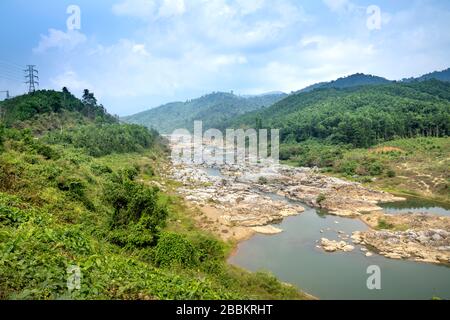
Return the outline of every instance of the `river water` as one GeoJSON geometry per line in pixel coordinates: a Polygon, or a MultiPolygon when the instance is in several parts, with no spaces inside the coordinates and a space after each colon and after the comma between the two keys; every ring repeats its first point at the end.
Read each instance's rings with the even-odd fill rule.
{"type": "MultiPolygon", "coordinates": [[[[431,299],[435,297],[450,299],[450,267],[409,261],[394,260],[375,254],[371,257],[366,257],[360,245],[351,253],[326,253],[321,249],[317,247],[319,239],[323,237],[333,240],[340,240],[339,234],[351,235],[355,231],[364,231],[369,228],[358,219],[343,218],[329,215],[324,212],[309,207],[304,204],[299,204],[306,209],[301,215],[288,218],[276,226],[285,231],[277,235],[270,236],[258,234],[249,240],[240,244],[235,254],[228,260],[231,263],[252,271],[262,270],[271,272],[281,280],[295,285],[307,292],[321,299],[368,299],[372,300],[381,299],[431,299]],[[381,290],[369,290],[367,286],[368,274],[368,267],[374,265],[380,267],[381,273],[381,290]]],[[[450,210],[435,203],[411,199],[401,204],[385,204],[384,209],[391,214],[407,212],[430,212],[443,215],[450,215],[450,210]]],[[[279,200],[284,198],[271,194],[273,200],[279,200]]]]}
{"type": "MultiPolygon", "coordinates": [[[[306,209],[304,213],[294,217],[290,217],[275,226],[284,230],[281,234],[271,236],[258,234],[250,239],[239,244],[237,250],[229,259],[230,263],[252,271],[269,271],[281,280],[295,285],[302,290],[323,300],[334,299],[344,300],[365,299],[373,300],[382,299],[431,299],[435,297],[450,299],[450,267],[411,261],[389,259],[377,254],[367,258],[359,245],[353,252],[326,253],[321,249],[316,247],[322,236],[331,240],[340,240],[338,232],[350,235],[355,231],[364,231],[369,228],[360,220],[333,216],[298,202],[290,201],[278,195],[264,193],[274,200],[281,200],[300,205],[306,209]],[[375,265],[381,269],[381,290],[369,290],[367,286],[368,275],[367,268],[375,265]]],[[[416,199],[409,199],[405,202],[382,204],[383,209],[388,213],[395,214],[410,212],[426,212],[450,216],[450,209],[435,202],[416,199]]],[[[209,168],[204,170],[211,176],[221,177],[220,169],[209,168]]]]}

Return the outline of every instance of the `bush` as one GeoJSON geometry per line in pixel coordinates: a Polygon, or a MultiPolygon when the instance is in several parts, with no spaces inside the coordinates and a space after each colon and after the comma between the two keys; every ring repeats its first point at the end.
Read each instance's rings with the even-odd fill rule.
{"type": "Polygon", "coordinates": [[[194,241],[194,244],[198,251],[199,259],[200,262],[213,261],[222,261],[225,257],[225,249],[222,243],[215,239],[204,235],[197,235],[194,241]]]}
{"type": "Polygon", "coordinates": [[[391,170],[388,170],[386,174],[387,174],[387,177],[392,178],[396,177],[396,172],[394,170],[390,169],[391,170]]]}
{"type": "Polygon", "coordinates": [[[326,200],[326,196],[325,195],[321,193],[317,198],[316,201],[319,206],[322,207],[322,203],[326,200]]]}
{"type": "Polygon", "coordinates": [[[84,182],[77,178],[59,176],[56,181],[56,184],[59,190],[66,192],[68,196],[75,200],[79,201],[83,203],[87,209],[94,211],[95,207],[88,197],[86,193],[87,186],[84,182]]]}
{"type": "Polygon", "coordinates": [[[111,241],[121,246],[129,246],[142,247],[155,245],[160,231],[165,225],[168,214],[166,206],[159,203],[159,190],[155,188],[150,188],[132,181],[130,177],[134,178],[135,168],[126,171],[114,177],[114,181],[112,181],[105,187],[104,194],[105,201],[112,206],[114,211],[111,217],[110,225],[111,233],[111,241]]]}
{"type": "Polygon", "coordinates": [[[113,173],[113,170],[109,167],[105,165],[94,163],[91,167],[92,172],[97,176],[100,176],[104,174],[108,174],[113,173]]]}
{"type": "Polygon", "coordinates": [[[266,185],[268,183],[268,179],[265,177],[262,176],[258,178],[258,184],[262,185],[266,185]]]}
{"type": "Polygon", "coordinates": [[[380,219],[382,220],[379,220],[377,228],[382,230],[386,230],[393,229],[394,227],[394,225],[390,223],[389,224],[386,220],[380,219]]]}
{"type": "Polygon", "coordinates": [[[181,235],[174,233],[168,232],[162,234],[154,251],[154,262],[161,267],[194,267],[198,265],[199,260],[199,256],[191,242],[181,235]]]}

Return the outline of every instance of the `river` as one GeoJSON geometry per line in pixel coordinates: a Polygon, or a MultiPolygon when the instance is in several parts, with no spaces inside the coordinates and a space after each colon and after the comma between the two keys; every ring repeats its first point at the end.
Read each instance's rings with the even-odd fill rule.
{"type": "MultiPolygon", "coordinates": [[[[392,260],[376,254],[371,257],[366,257],[359,245],[354,252],[346,253],[326,253],[317,247],[316,241],[322,237],[338,241],[338,231],[350,234],[354,231],[365,231],[368,227],[358,219],[351,219],[332,216],[303,205],[307,210],[299,216],[288,218],[278,225],[284,232],[274,236],[258,235],[240,244],[235,254],[230,258],[229,262],[252,271],[264,270],[273,273],[281,280],[296,285],[303,290],[321,299],[430,299],[434,297],[450,299],[450,267],[408,261],[392,260]],[[381,290],[368,290],[367,285],[367,268],[372,265],[380,266],[381,272],[381,290]]],[[[438,208],[441,213],[449,214],[448,210],[433,204],[432,208],[438,208]]],[[[392,203],[385,206],[391,208],[392,203]]],[[[409,210],[404,206],[401,210],[409,210]]]]}
{"type": "MultiPolygon", "coordinates": [[[[323,237],[333,240],[341,240],[338,236],[350,235],[355,231],[368,231],[368,226],[358,219],[345,218],[329,215],[327,213],[298,202],[296,203],[305,208],[305,212],[297,216],[287,218],[275,226],[282,229],[282,233],[275,235],[267,235],[257,234],[250,239],[239,244],[237,250],[229,259],[230,263],[252,271],[269,271],[281,280],[295,285],[302,290],[321,299],[340,299],[344,300],[363,299],[375,300],[380,299],[431,299],[435,297],[450,299],[450,267],[404,260],[395,260],[376,254],[366,258],[366,252],[361,251],[362,246],[357,246],[353,252],[325,253],[322,249],[317,247],[319,240],[323,237]],[[381,290],[368,290],[367,280],[370,275],[367,271],[368,267],[376,265],[381,269],[381,290]]],[[[450,209],[435,202],[410,198],[404,202],[382,204],[383,209],[388,213],[395,214],[410,212],[428,212],[441,215],[450,215],[450,209]]],[[[220,169],[204,169],[210,176],[221,177],[220,169]]],[[[278,195],[264,193],[274,200],[289,201],[278,195]]],[[[293,205],[297,202],[288,201],[293,205]]]]}

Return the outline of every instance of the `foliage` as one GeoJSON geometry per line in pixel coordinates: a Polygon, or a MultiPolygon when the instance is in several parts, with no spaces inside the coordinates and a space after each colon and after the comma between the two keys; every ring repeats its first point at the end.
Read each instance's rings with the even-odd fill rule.
{"type": "Polygon", "coordinates": [[[386,220],[381,219],[378,221],[378,225],[377,228],[381,230],[386,230],[393,229],[395,226],[392,224],[387,222],[386,220]]]}
{"type": "Polygon", "coordinates": [[[319,89],[309,92],[303,92],[291,95],[271,107],[248,113],[230,121],[225,125],[235,127],[252,127],[256,118],[261,118],[265,128],[280,129],[282,142],[288,144],[300,143],[313,139],[334,144],[350,145],[354,147],[368,147],[383,141],[387,141],[397,138],[410,138],[419,136],[436,137],[444,137],[450,135],[450,83],[432,80],[415,83],[395,83],[339,89],[319,89]]]}
{"type": "Polygon", "coordinates": [[[198,253],[192,243],[186,239],[186,238],[179,234],[167,232],[168,233],[163,233],[155,249],[154,259],[156,264],[161,267],[172,267],[176,266],[185,267],[192,267],[197,266],[199,262],[199,258],[198,253]]]}
{"type": "MultiPolygon", "coordinates": [[[[295,299],[306,298],[293,287],[282,284],[273,277],[251,273],[227,265],[225,258],[225,243],[197,229],[186,208],[177,205],[182,199],[149,186],[158,184],[166,186],[172,185],[159,174],[165,170],[166,157],[156,134],[135,126],[123,126],[90,119],[96,97],[86,91],[82,102],[74,100],[72,111],[55,109],[61,101],[61,95],[68,97],[68,90],[64,88],[63,93],[42,92],[17,98],[8,107],[18,106],[17,110],[7,110],[9,125],[0,134],[4,149],[0,154],[0,299],[267,299],[295,299]],[[67,286],[68,268],[78,266],[81,272],[81,290],[70,291],[67,286]],[[42,124],[56,113],[62,122],[49,133],[42,124]],[[167,232],[177,226],[177,233],[167,232]],[[126,145],[119,147],[121,141],[126,145]]],[[[64,107],[70,108],[70,97],[64,107]]]]}
{"type": "Polygon", "coordinates": [[[231,93],[223,93],[220,92],[207,95],[200,98],[183,102],[176,102],[167,104],[129,117],[125,117],[123,120],[130,123],[134,123],[158,130],[159,132],[168,134],[177,129],[184,129],[193,130],[194,121],[203,121],[204,129],[215,128],[222,129],[222,124],[244,113],[259,109],[265,106],[269,106],[285,97],[285,94],[270,94],[259,96],[243,97],[235,95],[231,93]]]}
{"type": "Polygon", "coordinates": [[[70,145],[75,147],[84,149],[89,155],[97,157],[103,156],[114,153],[123,153],[140,152],[145,149],[153,147],[156,142],[157,137],[157,133],[153,131],[151,132],[145,128],[137,125],[115,124],[109,124],[107,125],[94,125],[80,126],[76,128],[62,132],[53,132],[47,137],[47,141],[53,144],[57,144],[70,145]]]}
{"type": "Polygon", "coordinates": [[[159,203],[159,190],[154,188],[150,188],[133,181],[137,173],[133,168],[124,171],[113,179],[106,187],[104,196],[107,203],[113,207],[114,211],[110,223],[112,231],[110,235],[112,242],[121,246],[129,246],[144,247],[154,245],[156,242],[160,231],[165,225],[168,213],[167,208],[159,203]]]}
{"type": "Polygon", "coordinates": [[[20,126],[21,122],[27,121],[38,118],[43,115],[54,114],[61,114],[65,112],[71,112],[78,114],[87,119],[108,123],[113,123],[117,121],[115,118],[108,114],[103,106],[97,104],[95,100],[85,101],[81,101],[74,96],[66,89],[61,92],[50,90],[42,90],[31,93],[6,100],[2,103],[3,115],[3,120],[7,126],[20,126]]]}
{"type": "Polygon", "coordinates": [[[371,85],[386,84],[390,82],[390,81],[384,78],[371,75],[367,75],[358,73],[347,77],[340,78],[334,81],[323,83],[318,83],[301,90],[301,92],[308,92],[316,89],[335,88],[347,88],[360,86],[371,85]]]}
{"type": "Polygon", "coordinates": [[[316,201],[319,206],[322,207],[322,203],[326,200],[326,195],[321,193],[317,198],[316,201]]]}

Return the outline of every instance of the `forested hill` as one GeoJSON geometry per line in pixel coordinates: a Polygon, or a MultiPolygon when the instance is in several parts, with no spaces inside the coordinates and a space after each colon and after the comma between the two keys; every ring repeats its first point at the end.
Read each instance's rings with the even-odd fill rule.
{"type": "Polygon", "coordinates": [[[7,127],[24,128],[28,128],[39,134],[44,133],[53,129],[65,127],[71,127],[79,124],[96,123],[116,123],[119,121],[107,112],[103,106],[98,104],[94,94],[86,90],[81,100],[77,98],[69,92],[67,88],[63,88],[62,92],[50,90],[42,90],[20,96],[0,102],[1,117],[0,119],[7,127]]]}
{"type": "Polygon", "coordinates": [[[385,84],[391,82],[384,78],[376,76],[363,74],[358,72],[357,74],[351,75],[347,77],[343,77],[333,81],[329,82],[324,82],[315,84],[307,87],[298,92],[307,92],[312,91],[316,89],[335,88],[346,88],[367,85],[385,84]]]}
{"type": "Polygon", "coordinates": [[[447,69],[442,71],[437,71],[427,74],[424,75],[420,77],[416,78],[408,79],[403,80],[405,81],[422,81],[434,79],[442,81],[450,81],[450,68],[447,69]]]}
{"type": "Polygon", "coordinates": [[[242,97],[229,93],[213,93],[200,98],[184,102],[177,102],[171,103],[131,116],[121,119],[127,122],[146,126],[157,130],[161,133],[171,133],[176,129],[192,129],[195,120],[202,120],[205,128],[214,128],[225,122],[245,113],[259,109],[265,106],[270,106],[287,96],[285,93],[275,93],[263,95],[242,97]]]}
{"type": "Polygon", "coordinates": [[[317,139],[333,143],[339,143],[350,144],[356,147],[368,147],[378,142],[400,137],[433,136],[447,136],[450,132],[450,83],[436,80],[410,83],[395,83],[340,89],[321,89],[291,95],[271,107],[241,116],[223,125],[229,127],[255,127],[256,123],[260,126],[281,129],[282,142],[300,142],[312,139],[317,139]]]}

